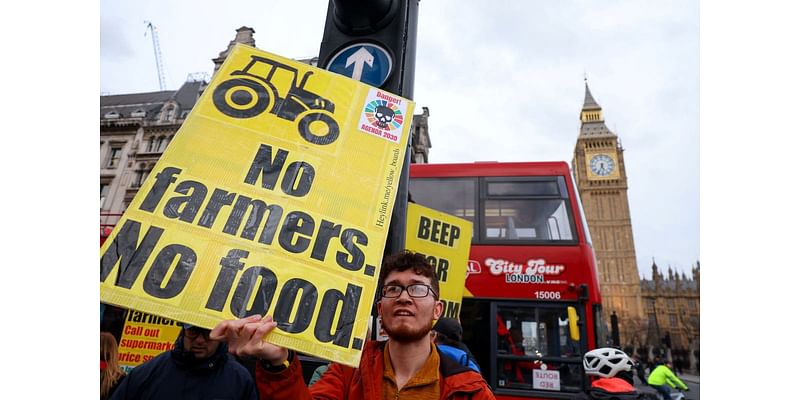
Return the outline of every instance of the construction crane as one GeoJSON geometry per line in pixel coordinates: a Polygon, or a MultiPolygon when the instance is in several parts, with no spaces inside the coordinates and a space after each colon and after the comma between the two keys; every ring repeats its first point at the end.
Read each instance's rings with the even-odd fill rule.
{"type": "MultiPolygon", "coordinates": [[[[148,21],[144,21],[151,34],[156,62],[159,84],[161,92],[162,91],[166,90],[165,80],[164,75],[164,71],[161,58],[162,58],[159,44],[157,28],[152,22],[148,21]]],[[[145,31],[145,36],[147,35],[147,31],[145,31]]]]}

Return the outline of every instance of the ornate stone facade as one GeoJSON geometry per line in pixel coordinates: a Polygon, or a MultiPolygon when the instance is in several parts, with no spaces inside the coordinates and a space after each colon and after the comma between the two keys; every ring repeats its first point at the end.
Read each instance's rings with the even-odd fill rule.
{"type": "Polygon", "coordinates": [[[628,198],[627,175],[623,151],[618,136],[609,130],[605,124],[602,109],[592,96],[587,83],[581,117],[581,126],[572,161],[573,170],[595,250],[604,312],[609,326],[612,313],[617,315],[620,346],[628,352],[638,352],[644,360],[659,356],[670,358],[684,369],[697,371],[699,367],[699,300],[700,296],[699,263],[693,268],[691,279],[673,272],[671,267],[665,277],[653,262],[653,280],[640,279],[637,266],[628,198]]]}
{"type": "Polygon", "coordinates": [[[101,236],[109,234],[121,214],[127,207],[196,102],[206,81],[186,81],[178,91],[166,91],[104,96],[100,96],[100,192],[101,236]]]}
{"type": "Polygon", "coordinates": [[[633,339],[631,346],[640,349],[646,347],[651,354],[653,348],[669,349],[669,354],[676,365],[680,363],[682,368],[694,371],[699,370],[700,341],[700,269],[699,262],[693,267],[691,277],[675,272],[669,267],[667,275],[661,273],[654,260],[652,267],[652,280],[641,279],[641,288],[647,322],[633,339]]]}

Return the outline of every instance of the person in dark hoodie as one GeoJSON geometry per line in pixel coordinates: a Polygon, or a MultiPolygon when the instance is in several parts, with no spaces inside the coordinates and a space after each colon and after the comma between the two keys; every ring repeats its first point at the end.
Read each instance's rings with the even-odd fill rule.
{"type": "Polygon", "coordinates": [[[256,386],[250,373],[230,355],[226,344],[221,342],[209,339],[209,330],[184,323],[181,333],[175,343],[174,349],[162,353],[132,370],[121,382],[110,400],[143,399],[206,399],[257,400],[258,396],[256,386]]]}
{"type": "Polygon", "coordinates": [[[467,366],[480,373],[480,369],[474,357],[469,349],[462,341],[463,330],[458,320],[453,318],[440,318],[434,325],[432,331],[434,335],[434,340],[440,352],[452,358],[457,361],[462,365],[467,366]]]}

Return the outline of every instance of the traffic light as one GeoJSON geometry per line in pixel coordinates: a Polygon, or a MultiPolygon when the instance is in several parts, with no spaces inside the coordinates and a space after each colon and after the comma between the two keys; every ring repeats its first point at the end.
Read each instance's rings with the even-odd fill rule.
{"type": "Polygon", "coordinates": [[[330,0],[319,55],[318,66],[344,75],[409,99],[413,98],[417,26],[418,0],[330,0]]]}

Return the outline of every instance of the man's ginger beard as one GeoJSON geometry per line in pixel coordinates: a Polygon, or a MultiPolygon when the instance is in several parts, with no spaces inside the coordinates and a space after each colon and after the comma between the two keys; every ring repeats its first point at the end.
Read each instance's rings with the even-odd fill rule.
{"type": "Polygon", "coordinates": [[[383,327],[387,334],[391,339],[400,343],[408,343],[415,342],[429,335],[430,330],[423,327],[416,329],[407,326],[403,326],[395,330],[388,327],[383,327]]]}
{"type": "Polygon", "coordinates": [[[425,322],[415,329],[415,328],[406,324],[402,324],[396,329],[388,325],[384,325],[383,328],[388,336],[392,339],[400,343],[408,343],[415,342],[429,335],[433,321],[425,322]]]}

